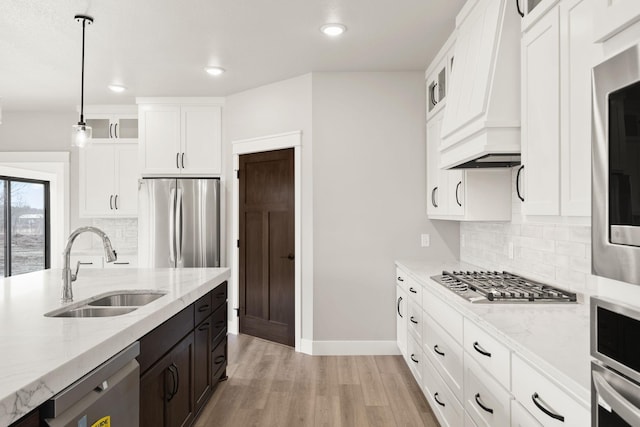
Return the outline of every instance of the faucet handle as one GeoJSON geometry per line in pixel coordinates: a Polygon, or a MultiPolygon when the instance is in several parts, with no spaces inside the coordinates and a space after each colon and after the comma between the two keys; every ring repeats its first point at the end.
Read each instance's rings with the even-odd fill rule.
{"type": "Polygon", "coordinates": [[[76,268],[74,273],[71,273],[71,280],[72,282],[76,280],[77,278],[77,277],[81,263],[80,261],[77,261],[76,268]]]}

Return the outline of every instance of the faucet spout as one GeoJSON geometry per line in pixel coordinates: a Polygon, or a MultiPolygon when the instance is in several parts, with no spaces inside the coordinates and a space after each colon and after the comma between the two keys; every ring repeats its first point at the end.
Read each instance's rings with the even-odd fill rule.
{"type": "Polygon", "coordinates": [[[63,253],[64,265],[62,275],[63,284],[62,291],[62,302],[67,303],[73,301],[72,282],[77,279],[78,268],[75,272],[72,272],[71,267],[70,253],[74,242],[79,235],[85,232],[91,232],[98,235],[102,240],[103,246],[105,253],[105,258],[107,262],[112,262],[117,260],[117,255],[111,244],[110,240],[106,234],[97,227],[87,226],[75,229],[70,235],[63,253]]]}

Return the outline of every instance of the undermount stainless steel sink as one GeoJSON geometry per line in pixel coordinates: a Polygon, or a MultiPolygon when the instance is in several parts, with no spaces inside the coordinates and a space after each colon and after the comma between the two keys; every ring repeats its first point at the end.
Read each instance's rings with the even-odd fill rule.
{"type": "Polygon", "coordinates": [[[71,317],[80,318],[112,317],[129,313],[164,296],[167,292],[150,290],[129,290],[125,291],[115,291],[102,294],[96,296],[76,303],[72,305],[54,310],[45,314],[46,317],[58,317],[67,318],[71,317]]]}
{"type": "Polygon", "coordinates": [[[81,318],[90,317],[109,317],[122,315],[136,310],[139,307],[90,307],[84,306],[79,308],[63,311],[57,314],[47,314],[48,317],[77,317],[81,318]]]}
{"type": "Polygon", "coordinates": [[[90,306],[118,306],[125,307],[136,306],[136,307],[145,305],[165,295],[165,292],[153,292],[148,292],[140,293],[128,292],[105,296],[96,300],[92,301],[87,304],[90,306]]]}

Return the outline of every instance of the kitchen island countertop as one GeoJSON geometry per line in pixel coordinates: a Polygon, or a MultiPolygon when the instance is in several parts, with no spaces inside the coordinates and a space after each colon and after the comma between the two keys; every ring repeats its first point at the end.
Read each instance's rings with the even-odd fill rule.
{"type": "Polygon", "coordinates": [[[0,281],[0,364],[2,372],[0,383],[0,426],[5,426],[20,418],[86,374],[229,278],[229,268],[151,269],[82,269],[77,280],[73,283],[74,303],[106,292],[137,289],[166,291],[166,295],[129,313],[119,316],[96,318],[46,318],[44,314],[61,307],[61,270],[48,270],[10,277],[0,281]]]}
{"type": "Polygon", "coordinates": [[[475,266],[459,262],[404,260],[395,263],[411,277],[473,321],[497,337],[514,351],[535,365],[568,393],[588,407],[590,403],[589,307],[588,300],[570,304],[552,303],[531,304],[527,303],[471,303],[434,281],[429,277],[441,274],[443,270],[454,271],[482,270],[475,266]]]}

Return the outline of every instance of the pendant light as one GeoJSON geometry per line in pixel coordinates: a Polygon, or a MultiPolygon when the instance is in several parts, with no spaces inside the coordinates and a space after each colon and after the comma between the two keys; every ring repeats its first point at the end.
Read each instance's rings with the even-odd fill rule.
{"type": "Polygon", "coordinates": [[[91,140],[92,132],[92,128],[84,122],[83,108],[84,94],[84,63],[85,41],[85,29],[87,24],[93,24],[93,18],[86,15],[75,15],[74,19],[78,22],[82,22],[82,59],[81,82],[81,92],[80,115],[79,122],[72,127],[72,145],[81,148],[86,146],[91,140]]]}

